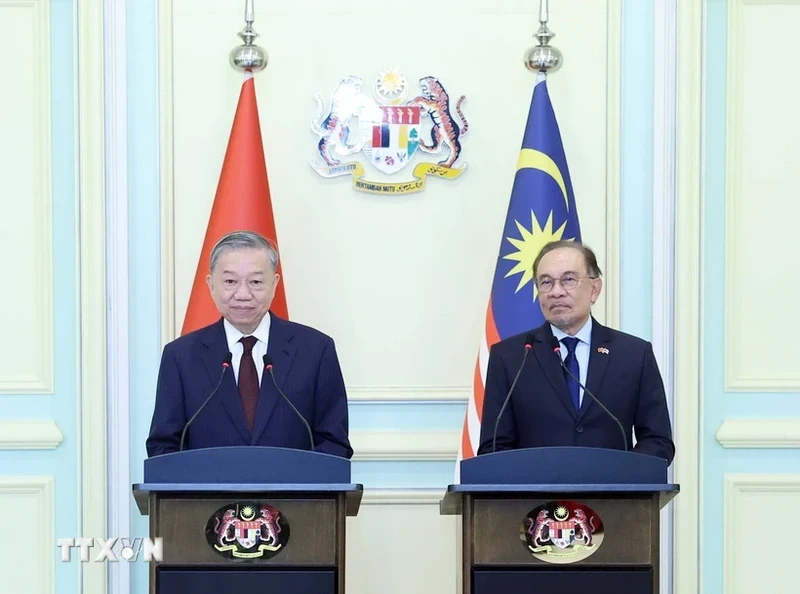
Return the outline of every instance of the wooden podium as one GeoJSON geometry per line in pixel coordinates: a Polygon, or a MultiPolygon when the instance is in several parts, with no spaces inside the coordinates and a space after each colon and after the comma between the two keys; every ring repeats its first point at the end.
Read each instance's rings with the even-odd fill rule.
{"type": "Polygon", "coordinates": [[[222,592],[290,592],[300,594],[345,594],[345,517],[357,515],[363,491],[362,485],[350,484],[350,460],[329,455],[293,449],[258,447],[231,447],[193,450],[153,457],[144,462],[144,483],[133,485],[133,493],[141,514],[149,515],[150,537],[162,537],[163,559],[150,565],[150,594],[218,594],[222,592]]]}
{"type": "Polygon", "coordinates": [[[461,461],[461,484],[449,486],[440,506],[441,515],[462,515],[463,594],[493,594],[499,592],[590,592],[594,594],[655,594],[659,593],[660,511],[679,491],[679,486],[667,483],[667,462],[659,458],[627,452],[594,448],[558,447],[505,451],[461,461]]]}

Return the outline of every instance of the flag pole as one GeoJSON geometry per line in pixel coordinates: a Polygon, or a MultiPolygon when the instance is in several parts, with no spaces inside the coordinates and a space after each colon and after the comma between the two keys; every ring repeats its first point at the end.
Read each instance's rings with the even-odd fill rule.
{"type": "Polygon", "coordinates": [[[548,0],[540,0],[539,21],[540,25],[533,37],[538,41],[538,45],[532,47],[527,50],[524,56],[524,62],[528,70],[541,73],[543,77],[549,72],[554,72],[559,69],[563,61],[563,56],[561,51],[554,47],[549,45],[550,40],[556,36],[548,27],[547,24],[549,20],[549,4],[548,0]]]}
{"type": "Polygon", "coordinates": [[[245,5],[245,27],[238,34],[244,43],[232,49],[229,56],[231,66],[236,69],[248,72],[253,72],[262,70],[267,66],[268,60],[267,52],[261,47],[253,43],[259,36],[253,28],[254,16],[254,4],[253,0],[246,0],[245,5]]]}

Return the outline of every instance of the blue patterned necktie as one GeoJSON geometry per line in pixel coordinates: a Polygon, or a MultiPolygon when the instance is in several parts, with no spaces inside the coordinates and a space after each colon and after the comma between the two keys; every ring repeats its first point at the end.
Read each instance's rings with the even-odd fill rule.
{"type": "MultiPolygon", "coordinates": [[[[580,370],[578,361],[575,352],[579,339],[574,337],[566,337],[560,340],[567,347],[568,353],[564,362],[566,367],[576,378],[580,378],[580,370]]],[[[565,377],[572,401],[576,411],[580,411],[580,387],[578,381],[565,372],[565,377]]]]}

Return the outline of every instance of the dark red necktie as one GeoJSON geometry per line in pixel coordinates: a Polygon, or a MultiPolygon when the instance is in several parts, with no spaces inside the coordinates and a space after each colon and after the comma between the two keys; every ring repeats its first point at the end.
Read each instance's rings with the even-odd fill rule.
{"type": "Polygon", "coordinates": [[[259,383],[257,371],[252,354],[253,347],[257,341],[256,337],[252,336],[248,336],[240,338],[244,351],[240,363],[238,381],[238,388],[247,424],[251,431],[253,429],[259,392],[259,383]]]}

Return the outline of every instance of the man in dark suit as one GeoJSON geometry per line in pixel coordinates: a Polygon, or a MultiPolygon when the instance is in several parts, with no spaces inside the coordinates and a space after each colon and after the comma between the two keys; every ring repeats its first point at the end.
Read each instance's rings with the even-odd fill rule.
{"type": "Polygon", "coordinates": [[[347,401],[344,383],[333,340],[315,329],[279,318],[269,310],[280,277],[277,273],[278,255],[271,243],[256,233],[241,231],[226,235],[215,245],[210,258],[210,271],[207,280],[214,302],[222,317],[218,322],[185,335],[166,345],[163,351],[151,428],[146,445],[149,456],[178,451],[184,427],[221,380],[219,390],[189,427],[184,449],[248,445],[311,449],[308,431],[300,419],[275,388],[263,358],[266,354],[272,362],[275,382],[311,426],[315,451],[350,458],[353,452],[349,442],[347,401]]]}
{"type": "Polygon", "coordinates": [[[618,426],[561,366],[558,357],[562,357],[565,366],[622,423],[629,448],[633,429],[637,442],[632,451],[673,461],[675,450],[663,383],[650,342],[600,325],[591,315],[590,310],[602,290],[601,272],[592,249],[575,242],[559,241],[545,245],[533,264],[534,281],[546,323],[529,333],[512,336],[493,345],[488,363],[478,455],[491,452],[496,420],[529,345],[530,351],[510,400],[499,422],[495,450],[553,446],[571,446],[625,449],[625,442],[618,426]]]}

